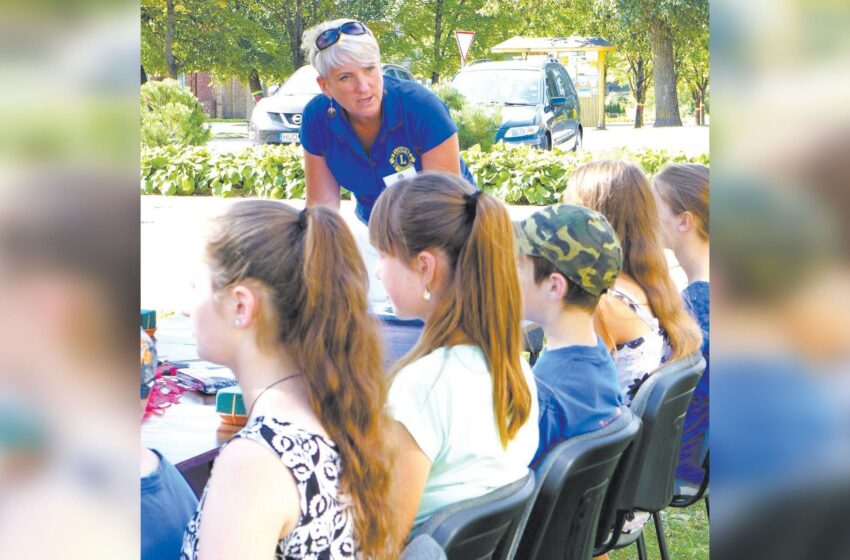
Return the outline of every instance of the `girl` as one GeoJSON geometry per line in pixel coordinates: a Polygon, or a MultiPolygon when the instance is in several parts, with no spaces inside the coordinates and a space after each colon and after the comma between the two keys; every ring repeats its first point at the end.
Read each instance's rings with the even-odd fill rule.
{"type": "Polygon", "coordinates": [[[672,250],[687,276],[689,284],[682,293],[686,307],[698,322],[702,331],[703,341],[701,349],[707,365],[701,378],[697,385],[686,415],[677,478],[698,486],[704,475],[703,463],[707,449],[705,445],[709,421],[709,257],[709,169],[701,165],[691,164],[672,164],[665,167],[653,180],[653,188],[658,206],[662,233],[666,246],[672,250]]]}
{"type": "Polygon", "coordinates": [[[390,466],[385,445],[385,391],[377,326],[368,313],[366,299],[367,275],[350,231],[334,210],[319,206],[299,212],[281,203],[260,200],[235,203],[216,223],[207,245],[205,258],[195,282],[196,300],[191,315],[200,358],[232,368],[241,386],[249,418],[245,427],[222,448],[196,513],[185,535],[181,558],[353,558],[358,554],[371,558],[394,558],[392,513],[385,500],[390,486],[390,466]]]}
{"type": "Polygon", "coordinates": [[[701,339],[698,326],[686,312],[669,273],[658,226],[658,213],[650,185],[640,169],[633,164],[621,161],[596,161],[579,167],[572,177],[564,200],[601,212],[606,217],[615,230],[623,248],[623,268],[614,285],[601,299],[595,315],[597,331],[612,351],[626,403],[630,403],[643,381],[660,366],[663,360],[673,360],[690,354],[699,348],[701,339]]]}
{"type": "Polygon", "coordinates": [[[524,477],[538,442],[536,389],[529,366],[521,360],[521,299],[514,257],[513,229],[505,206],[454,174],[426,172],[389,188],[378,199],[369,224],[370,240],[379,252],[378,274],[399,317],[421,317],[426,324],[418,344],[396,365],[388,399],[398,446],[395,480],[395,500],[401,537],[437,510],[452,503],[479,496],[524,477]]]}

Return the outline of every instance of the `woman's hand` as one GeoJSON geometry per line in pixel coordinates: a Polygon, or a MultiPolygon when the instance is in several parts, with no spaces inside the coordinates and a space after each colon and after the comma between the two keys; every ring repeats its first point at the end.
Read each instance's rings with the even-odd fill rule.
{"type": "Polygon", "coordinates": [[[422,154],[422,171],[442,171],[459,175],[461,174],[460,167],[460,162],[459,145],[457,133],[455,133],[439,145],[422,154]]]}
{"type": "Polygon", "coordinates": [[[311,154],[304,149],[304,159],[306,190],[306,206],[326,205],[339,210],[340,206],[340,186],[330,170],[324,157],[311,154]]]}

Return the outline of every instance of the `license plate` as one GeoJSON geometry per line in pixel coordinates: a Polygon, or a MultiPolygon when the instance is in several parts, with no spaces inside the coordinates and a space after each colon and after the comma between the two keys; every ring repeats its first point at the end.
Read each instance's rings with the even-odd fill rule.
{"type": "Polygon", "coordinates": [[[280,142],[285,143],[297,143],[299,140],[299,133],[280,133],[280,142]]]}

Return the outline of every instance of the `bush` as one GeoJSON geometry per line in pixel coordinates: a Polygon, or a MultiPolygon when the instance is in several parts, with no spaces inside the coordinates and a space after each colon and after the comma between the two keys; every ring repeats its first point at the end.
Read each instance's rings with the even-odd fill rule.
{"type": "Polygon", "coordinates": [[[141,142],[143,146],[202,145],[209,140],[211,133],[207,125],[208,119],[197,99],[191,92],[181,87],[178,82],[172,79],[167,79],[162,81],[150,81],[141,86],[141,142]]]}
{"type": "MultiPolygon", "coordinates": [[[[213,154],[203,147],[174,146],[143,148],[141,160],[141,194],[182,195],[202,194],[226,197],[235,196],[255,196],[279,199],[304,199],[305,185],[301,148],[296,145],[265,145],[246,149],[236,153],[213,154]]],[[[461,152],[480,188],[507,203],[541,205],[557,203],[566,189],[571,175],[577,167],[589,161],[601,159],[621,159],[634,162],[649,176],[656,174],[667,162],[709,164],[708,153],[693,157],[680,153],[670,154],[664,150],[619,150],[595,154],[587,152],[563,152],[556,148],[548,152],[521,145],[498,143],[488,153],[477,146],[461,152]]],[[[351,195],[343,190],[343,198],[351,195]]]]}
{"type": "Polygon", "coordinates": [[[480,106],[474,106],[468,103],[463,95],[447,83],[442,83],[431,88],[438,95],[449,108],[450,113],[458,128],[458,138],[461,151],[477,145],[483,150],[488,151],[494,144],[495,135],[502,123],[501,107],[496,105],[486,107],[480,106]]]}

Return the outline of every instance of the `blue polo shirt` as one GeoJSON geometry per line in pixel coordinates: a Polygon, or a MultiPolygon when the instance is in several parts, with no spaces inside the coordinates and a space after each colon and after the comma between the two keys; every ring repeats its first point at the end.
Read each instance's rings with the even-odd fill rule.
{"type": "MultiPolygon", "coordinates": [[[[356,213],[360,220],[367,223],[376,200],[386,187],[384,177],[396,174],[412,166],[418,171],[422,171],[422,154],[439,145],[458,131],[446,105],[432,92],[418,83],[385,76],[382,104],[382,123],[377,137],[368,156],[337,102],[333,102],[336,112],[334,116],[327,115],[332,101],[325,95],[317,95],[305,107],[300,134],[300,140],[305,150],[311,154],[324,157],[329,168],[339,184],[353,193],[357,201],[356,213]]],[[[460,167],[462,175],[475,186],[475,180],[461,156],[460,167]]]]}

